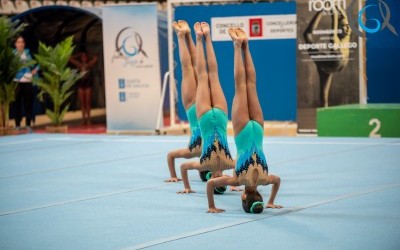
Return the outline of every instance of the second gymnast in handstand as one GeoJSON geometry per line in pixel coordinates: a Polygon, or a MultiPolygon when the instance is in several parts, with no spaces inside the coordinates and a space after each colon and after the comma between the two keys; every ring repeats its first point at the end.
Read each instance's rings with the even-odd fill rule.
{"type": "Polygon", "coordinates": [[[218,71],[218,67],[211,39],[209,23],[203,22],[197,22],[194,26],[196,37],[196,46],[197,50],[196,59],[196,72],[198,85],[196,95],[196,111],[203,141],[202,149],[202,153],[200,158],[200,162],[190,162],[182,164],[181,169],[182,178],[184,183],[185,189],[178,193],[190,193],[194,192],[190,186],[188,178],[188,170],[195,169],[202,171],[210,170],[212,174],[212,178],[222,176],[222,172],[227,169],[234,169],[234,161],[231,156],[228,145],[227,138],[228,109],[226,100],[219,80],[218,71]],[[205,41],[205,49],[207,56],[207,60],[205,59],[203,40],[205,41]]]}
{"type": "Polygon", "coordinates": [[[216,208],[213,196],[213,188],[228,185],[235,186],[244,185],[245,189],[241,196],[242,200],[242,206],[245,212],[252,213],[261,213],[264,208],[263,198],[257,189],[257,185],[265,185],[272,184],[272,191],[266,208],[282,208],[282,206],[273,204],[280,185],[280,177],[268,174],[268,168],[265,156],[263,150],[263,139],[264,131],[263,126],[264,122],[262,110],[259,101],[256,88],[256,75],[254,66],[248,44],[248,39],[244,31],[239,28],[234,29],[230,28],[229,33],[234,43],[234,63],[235,95],[232,107],[232,120],[235,137],[235,142],[237,149],[237,157],[235,170],[236,174],[232,177],[223,176],[218,178],[210,179],[207,184],[207,192],[209,208],[207,212],[214,213],[222,212],[225,210],[216,208]]]}

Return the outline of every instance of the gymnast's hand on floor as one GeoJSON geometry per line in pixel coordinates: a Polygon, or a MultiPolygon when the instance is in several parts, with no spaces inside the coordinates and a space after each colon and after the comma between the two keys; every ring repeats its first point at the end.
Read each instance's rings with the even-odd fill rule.
{"type": "Polygon", "coordinates": [[[189,188],[185,188],[184,190],[177,192],[177,194],[184,194],[195,193],[195,191],[194,191],[189,188]]]}
{"type": "Polygon", "coordinates": [[[273,203],[268,203],[266,207],[266,208],[270,208],[277,209],[283,208],[283,206],[279,205],[271,204],[273,203]]]}
{"type": "Polygon", "coordinates": [[[181,178],[173,177],[164,181],[165,182],[178,182],[183,180],[181,178]]]}
{"type": "Polygon", "coordinates": [[[224,209],[219,209],[215,207],[212,207],[208,209],[207,213],[221,213],[225,211],[224,209]]]}

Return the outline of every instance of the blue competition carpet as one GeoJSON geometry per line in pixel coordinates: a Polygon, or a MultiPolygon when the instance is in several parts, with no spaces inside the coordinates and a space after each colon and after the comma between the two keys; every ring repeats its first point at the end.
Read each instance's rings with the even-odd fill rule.
{"type": "MultiPolygon", "coordinates": [[[[280,210],[266,209],[262,214],[254,215],[244,213],[241,207],[240,194],[229,191],[223,195],[215,197],[217,207],[227,210],[221,214],[207,214],[205,183],[201,181],[196,170],[189,174],[192,187],[197,193],[179,196],[176,192],[183,189],[183,183],[163,183],[169,176],[165,157],[169,151],[187,146],[188,136],[139,136],[26,134],[28,135],[0,137],[0,249],[53,249],[96,249],[282,249],[400,249],[400,139],[273,137],[264,138],[264,150],[269,164],[270,172],[281,177],[282,185],[275,202],[286,207],[280,210]]],[[[260,188],[266,201],[269,196],[271,186],[260,188]]],[[[230,150],[235,155],[236,149],[230,136],[230,150]]],[[[179,165],[184,160],[177,160],[177,170],[180,174],[179,165]]]]}

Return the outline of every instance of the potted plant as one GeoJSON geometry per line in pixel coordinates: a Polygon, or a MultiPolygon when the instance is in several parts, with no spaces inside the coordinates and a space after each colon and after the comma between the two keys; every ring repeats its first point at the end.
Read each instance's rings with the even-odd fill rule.
{"type": "Polygon", "coordinates": [[[21,33],[26,25],[22,24],[20,26],[18,21],[13,22],[5,16],[1,16],[0,19],[0,135],[8,134],[13,130],[9,128],[9,111],[11,103],[15,101],[15,93],[17,86],[17,82],[13,81],[18,71],[23,67],[30,66],[27,64],[22,63],[19,56],[15,54],[11,45],[14,38],[20,33],[21,33]]]}
{"type": "Polygon", "coordinates": [[[39,42],[39,46],[38,53],[34,55],[35,58],[40,65],[43,77],[34,80],[34,83],[38,85],[40,91],[38,95],[39,100],[43,102],[45,96],[49,98],[51,102],[51,108],[46,108],[46,115],[50,118],[52,126],[47,126],[46,129],[49,132],[67,132],[67,126],[62,124],[64,116],[70,107],[69,98],[73,92],[72,88],[78,79],[80,79],[86,72],[80,72],[67,66],[74,49],[72,35],[58,44],[54,47],[48,46],[41,42],[39,42]]]}

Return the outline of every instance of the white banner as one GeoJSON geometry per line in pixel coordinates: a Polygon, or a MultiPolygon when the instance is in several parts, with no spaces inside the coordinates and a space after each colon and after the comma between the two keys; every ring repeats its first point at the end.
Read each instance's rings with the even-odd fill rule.
{"type": "Polygon", "coordinates": [[[103,28],[103,42],[106,95],[107,129],[110,132],[116,131],[154,130],[156,127],[158,110],[160,99],[161,83],[159,53],[157,11],[157,6],[154,2],[145,4],[102,6],[103,28]]]}
{"type": "Polygon", "coordinates": [[[276,15],[254,16],[221,17],[219,18],[211,18],[211,23],[212,41],[230,41],[231,39],[228,33],[229,28],[234,27],[232,28],[238,27],[242,28],[246,33],[250,40],[282,39],[296,39],[296,14],[290,14],[288,15],[276,15]]]}

